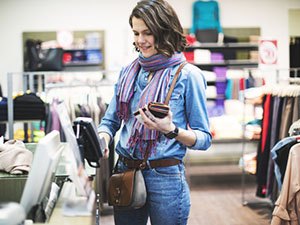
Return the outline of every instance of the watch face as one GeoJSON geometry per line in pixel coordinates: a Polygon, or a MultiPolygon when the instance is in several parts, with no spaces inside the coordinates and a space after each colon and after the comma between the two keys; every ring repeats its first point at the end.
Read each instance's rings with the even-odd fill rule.
{"type": "Polygon", "coordinates": [[[168,138],[171,139],[172,139],[178,136],[178,131],[179,131],[177,127],[173,130],[175,131],[172,131],[164,135],[168,138]]]}

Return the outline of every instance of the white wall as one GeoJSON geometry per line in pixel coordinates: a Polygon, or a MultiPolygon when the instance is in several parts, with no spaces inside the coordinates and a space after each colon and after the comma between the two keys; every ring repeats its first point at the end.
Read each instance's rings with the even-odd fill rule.
{"type": "Polygon", "coordinates": [[[289,35],[292,36],[300,36],[300,9],[290,9],[289,12],[289,35]]]}
{"type": "MultiPolygon", "coordinates": [[[[106,34],[105,43],[105,51],[106,69],[112,69],[118,68],[133,57],[133,53],[128,22],[128,17],[137,0],[74,0],[70,1],[64,0],[53,0],[49,1],[33,0],[0,0],[0,81],[6,93],[6,76],[7,72],[22,70],[22,32],[27,31],[52,31],[64,29],[75,30],[79,30],[104,29],[106,34]]],[[[261,27],[262,36],[274,38],[278,40],[279,50],[279,67],[289,67],[288,9],[293,8],[300,8],[300,0],[219,0],[221,23],[223,27],[261,27]]],[[[194,0],[169,0],[177,12],[184,28],[191,27],[192,16],[191,13],[194,0]]]]}

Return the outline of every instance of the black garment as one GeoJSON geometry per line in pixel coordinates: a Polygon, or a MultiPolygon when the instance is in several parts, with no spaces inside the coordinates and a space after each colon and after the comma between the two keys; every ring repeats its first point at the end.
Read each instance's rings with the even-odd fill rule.
{"type": "Polygon", "coordinates": [[[281,176],[281,181],[283,184],[283,181],[286,169],[288,158],[291,147],[297,143],[299,142],[296,140],[293,141],[283,146],[278,150],[276,151],[277,157],[275,160],[275,161],[278,166],[280,170],[281,176]]]}
{"type": "Polygon", "coordinates": [[[36,119],[41,120],[45,120],[46,118],[46,107],[44,102],[34,93],[32,93],[26,94],[28,93],[21,95],[16,97],[13,101],[14,101],[14,119],[17,120],[34,120],[36,119]]]}
{"type": "Polygon", "coordinates": [[[196,31],[196,38],[198,42],[203,43],[214,43],[218,42],[218,30],[216,29],[199,29],[197,30],[196,31]]]}
{"type": "Polygon", "coordinates": [[[7,112],[8,114],[7,107],[7,98],[5,97],[1,97],[0,104],[0,121],[7,121],[7,112]]]}
{"type": "MultiPolygon", "coordinates": [[[[290,51],[290,68],[299,68],[300,66],[300,37],[293,37],[295,38],[291,38],[290,43],[289,49],[290,51]]],[[[293,77],[300,77],[300,71],[298,70],[297,72],[293,71],[290,72],[290,76],[293,77]]]]}
{"type": "MultiPolygon", "coordinates": [[[[0,87],[0,121],[4,121],[4,118],[7,117],[7,99],[2,98],[3,96],[2,90],[1,88],[1,84],[0,87]]],[[[0,124],[0,137],[3,136],[5,136],[6,130],[6,124],[0,124]]]]}
{"type": "MultiPolygon", "coordinates": [[[[283,97],[273,96],[273,100],[272,111],[272,118],[270,118],[271,127],[270,140],[270,148],[271,150],[274,146],[279,140],[279,135],[281,120],[283,101],[283,97]]],[[[273,201],[274,198],[274,202],[274,203],[277,198],[277,183],[275,178],[274,169],[274,162],[271,156],[270,155],[268,164],[267,185],[267,196],[269,196],[273,201]]]]}

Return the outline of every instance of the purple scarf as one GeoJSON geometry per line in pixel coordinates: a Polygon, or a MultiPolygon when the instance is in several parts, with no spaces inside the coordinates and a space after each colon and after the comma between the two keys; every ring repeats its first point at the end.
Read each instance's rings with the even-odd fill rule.
{"type": "MultiPolygon", "coordinates": [[[[177,65],[186,60],[182,53],[175,53],[172,57],[168,58],[159,54],[146,58],[141,55],[122,71],[121,77],[119,81],[117,93],[117,113],[120,119],[122,119],[126,122],[131,114],[129,104],[133,96],[135,83],[141,67],[146,71],[153,72],[153,78],[144,89],[141,94],[137,108],[142,107],[152,101],[159,102],[164,102],[167,93],[167,89],[170,79],[170,77],[173,66],[177,65]]],[[[155,130],[151,130],[146,128],[135,119],[133,124],[131,136],[128,142],[129,147],[132,149],[138,144],[143,152],[148,148],[152,150],[158,140],[159,132],[155,130]]]]}

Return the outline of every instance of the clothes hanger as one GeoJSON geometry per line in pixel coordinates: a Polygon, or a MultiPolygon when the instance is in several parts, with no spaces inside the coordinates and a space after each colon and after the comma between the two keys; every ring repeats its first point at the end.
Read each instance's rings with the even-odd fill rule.
{"type": "Polygon", "coordinates": [[[297,138],[298,141],[298,137],[300,141],[300,119],[296,121],[292,123],[292,124],[289,129],[289,134],[290,136],[294,136],[297,135],[296,139],[297,138]]]}
{"type": "Polygon", "coordinates": [[[298,129],[299,134],[298,132],[298,135],[294,138],[296,138],[297,142],[300,142],[300,134],[299,133],[300,133],[300,129],[298,129]]]}

